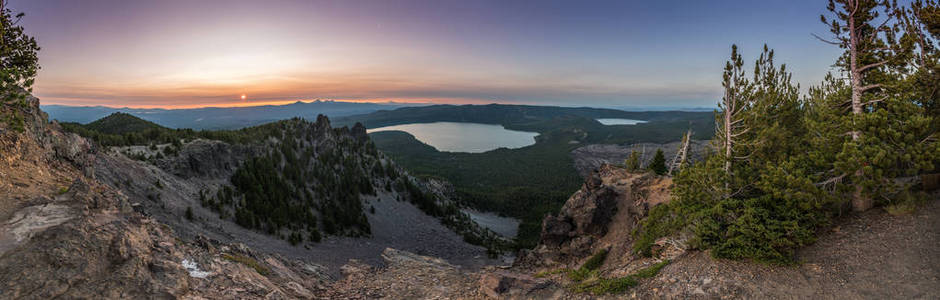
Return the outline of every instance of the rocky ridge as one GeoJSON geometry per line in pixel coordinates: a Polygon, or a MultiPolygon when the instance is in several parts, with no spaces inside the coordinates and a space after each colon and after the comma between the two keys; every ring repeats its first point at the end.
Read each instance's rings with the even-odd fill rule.
{"type": "MultiPolygon", "coordinates": [[[[575,167],[581,175],[585,178],[589,177],[593,171],[605,164],[619,165],[623,165],[625,160],[628,158],[632,151],[636,151],[640,153],[640,160],[641,166],[646,166],[651,162],[657,149],[662,149],[667,160],[667,164],[671,162],[682,143],[678,141],[674,142],[661,144],[649,143],[640,143],[628,145],[594,144],[577,148],[571,152],[571,156],[575,162],[575,167]]],[[[693,162],[702,160],[710,146],[708,140],[691,140],[687,159],[693,162]]]]}
{"type": "MultiPolygon", "coordinates": [[[[292,245],[285,240],[258,230],[246,229],[230,219],[219,218],[219,213],[200,203],[200,193],[217,191],[232,184],[230,179],[242,161],[264,155],[281,146],[277,138],[269,138],[260,143],[241,144],[201,139],[185,142],[180,146],[178,154],[145,161],[130,159],[124,152],[139,150],[114,147],[96,158],[95,167],[98,179],[128,195],[137,210],[168,225],[186,241],[200,236],[226,243],[243,243],[252,248],[293,258],[316,257],[318,262],[327,267],[331,275],[340,277],[339,268],[349,259],[358,259],[374,265],[382,264],[379,254],[387,247],[443,257],[467,266],[476,266],[496,262],[486,258],[486,248],[467,244],[461,236],[445,226],[435,216],[430,216],[408,201],[408,191],[388,188],[394,186],[394,179],[383,175],[370,175],[375,195],[361,195],[363,216],[372,226],[370,237],[325,236],[323,242],[292,245]],[[192,219],[185,218],[186,211],[191,211],[192,219]]],[[[301,131],[303,136],[316,136],[298,143],[306,143],[302,148],[316,148],[323,152],[349,143],[350,138],[360,143],[367,140],[364,127],[332,128],[327,118],[321,116],[316,122],[306,123],[299,121],[290,124],[310,127],[301,131]]],[[[423,181],[409,176],[403,178],[416,183],[420,189],[446,201],[451,193],[447,182],[423,181]]],[[[394,163],[379,152],[367,155],[391,169],[394,163]]],[[[349,146],[344,146],[345,156],[356,156],[349,146]]],[[[403,170],[393,167],[400,178],[408,175],[403,170]]],[[[135,146],[141,151],[152,151],[144,146],[135,146]]],[[[295,135],[285,134],[280,139],[288,139],[295,135]]],[[[470,229],[485,232],[483,227],[470,229]]],[[[154,145],[158,149],[168,145],[154,145]]],[[[321,200],[326,197],[314,197],[321,200]]]]}
{"type": "Polygon", "coordinates": [[[173,298],[186,297],[235,298],[239,297],[304,298],[326,278],[318,268],[305,263],[252,252],[246,248],[229,246],[207,241],[191,244],[182,242],[169,227],[134,211],[126,195],[110,186],[99,182],[94,178],[93,160],[97,152],[91,143],[76,135],[62,132],[56,123],[48,123],[38,107],[38,98],[28,97],[25,105],[2,104],[3,113],[19,113],[24,121],[19,128],[4,124],[0,125],[0,152],[4,156],[0,166],[3,177],[0,198],[3,209],[0,239],[0,298],[44,299],[57,297],[74,298],[173,298]],[[266,275],[245,265],[252,261],[263,261],[266,275]]]}

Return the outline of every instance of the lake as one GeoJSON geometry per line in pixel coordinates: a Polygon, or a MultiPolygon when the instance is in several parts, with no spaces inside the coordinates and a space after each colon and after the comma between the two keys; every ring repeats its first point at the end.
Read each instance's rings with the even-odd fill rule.
{"type": "Polygon", "coordinates": [[[645,123],[647,121],[637,120],[628,119],[610,118],[602,118],[600,119],[595,119],[599,122],[604,125],[632,125],[641,123],[645,123]]]}
{"type": "Polygon", "coordinates": [[[534,144],[538,133],[509,130],[500,125],[457,122],[435,122],[433,123],[421,123],[398,125],[370,129],[366,132],[390,131],[394,130],[407,132],[412,135],[418,140],[433,147],[442,152],[457,152],[480,153],[500,148],[520,148],[534,144]]]}
{"type": "Polygon", "coordinates": [[[461,209],[462,212],[467,213],[474,222],[506,238],[515,238],[518,232],[518,228],[520,221],[516,219],[507,217],[503,217],[491,212],[485,212],[469,209],[461,209]]]}

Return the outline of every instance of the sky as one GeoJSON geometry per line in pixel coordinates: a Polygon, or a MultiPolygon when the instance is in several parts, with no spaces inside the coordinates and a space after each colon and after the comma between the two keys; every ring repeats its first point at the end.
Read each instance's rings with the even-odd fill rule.
{"type": "Polygon", "coordinates": [[[494,103],[611,107],[713,107],[721,95],[721,72],[733,44],[739,44],[746,61],[753,63],[765,43],[776,50],[777,62],[786,63],[803,89],[820,81],[841,51],[812,37],[813,33],[827,36],[828,30],[818,19],[825,10],[825,1],[800,0],[734,1],[705,0],[617,1],[517,1],[453,0],[315,1],[287,0],[249,1],[223,0],[9,0],[9,8],[27,13],[21,24],[39,41],[41,70],[33,91],[46,104],[181,108],[186,107],[259,105],[318,99],[379,102],[494,103]]]}

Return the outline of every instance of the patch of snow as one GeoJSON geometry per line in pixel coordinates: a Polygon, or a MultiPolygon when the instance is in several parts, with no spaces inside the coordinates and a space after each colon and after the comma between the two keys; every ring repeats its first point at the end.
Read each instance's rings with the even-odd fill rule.
{"type": "Polygon", "coordinates": [[[182,260],[182,266],[188,271],[190,276],[196,278],[205,278],[212,273],[207,271],[203,271],[198,268],[198,264],[196,262],[186,259],[182,260]]]}
{"type": "Polygon", "coordinates": [[[638,120],[627,119],[615,118],[599,118],[601,119],[596,119],[598,122],[604,125],[633,125],[642,123],[646,123],[646,121],[638,120]]]}

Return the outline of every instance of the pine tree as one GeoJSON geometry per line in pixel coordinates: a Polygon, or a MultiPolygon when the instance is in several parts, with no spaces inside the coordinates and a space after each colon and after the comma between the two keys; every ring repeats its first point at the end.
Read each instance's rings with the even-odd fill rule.
{"type": "MultiPolygon", "coordinates": [[[[907,58],[913,69],[913,73],[905,78],[906,96],[924,108],[924,113],[933,119],[932,126],[932,133],[940,132],[940,44],[940,2],[933,0],[915,0],[907,9],[901,9],[900,15],[904,22],[905,34],[900,40],[914,44],[907,58]]],[[[936,155],[933,163],[935,167],[940,165],[940,155],[936,155]]],[[[936,135],[932,138],[936,140],[936,135]]]]}
{"type": "MultiPolygon", "coordinates": [[[[726,64],[723,74],[722,86],[724,87],[724,94],[719,106],[719,112],[716,117],[717,121],[716,132],[714,142],[719,153],[724,161],[723,171],[727,174],[726,178],[732,178],[733,162],[742,158],[741,148],[746,144],[740,143],[740,137],[750,130],[747,126],[746,120],[751,103],[751,86],[746,77],[743,68],[743,60],[736,45],[732,45],[731,58],[726,64]]],[[[723,185],[726,190],[730,189],[731,182],[727,182],[723,185]]]]}
{"type": "Polygon", "coordinates": [[[4,93],[4,102],[17,99],[22,99],[23,92],[31,92],[34,81],[40,67],[38,63],[38,52],[40,48],[34,38],[25,34],[23,27],[18,25],[24,14],[20,13],[14,15],[13,11],[6,7],[6,0],[0,0],[0,88],[4,93]]]}
{"type": "MultiPolygon", "coordinates": [[[[891,11],[890,2],[874,0],[830,0],[827,9],[837,18],[830,21],[824,14],[820,18],[822,23],[830,26],[831,33],[835,35],[836,41],[831,41],[820,38],[818,39],[845,49],[845,53],[837,63],[849,77],[850,97],[848,102],[851,113],[849,131],[845,133],[851,136],[853,144],[844,146],[844,151],[854,158],[859,154],[859,145],[862,132],[861,119],[867,111],[865,106],[885,100],[883,98],[875,99],[884,87],[878,75],[882,67],[888,63],[892,55],[891,51],[894,29],[885,25],[894,17],[891,13],[880,26],[874,22],[880,15],[877,8],[883,8],[886,13],[891,11]],[[883,37],[880,33],[885,33],[883,37]]],[[[871,208],[873,202],[870,196],[866,195],[860,182],[864,180],[864,171],[860,168],[868,163],[856,161],[853,166],[845,165],[850,169],[855,169],[852,173],[855,190],[852,197],[852,208],[857,211],[863,211],[871,208]]]]}
{"type": "Polygon", "coordinates": [[[801,102],[799,95],[799,86],[791,82],[792,74],[789,73],[785,64],[778,67],[774,61],[774,51],[765,44],[762,52],[755,64],[751,94],[752,101],[747,122],[750,131],[740,138],[748,141],[745,143],[748,163],[759,169],[768,163],[772,164],[782,160],[802,153],[800,141],[806,133],[802,120],[801,102]]]}
{"type": "Polygon", "coordinates": [[[636,171],[640,169],[639,154],[638,152],[634,150],[635,151],[631,151],[631,153],[625,161],[625,166],[628,171],[636,171]]]}
{"type": "Polygon", "coordinates": [[[907,19],[903,9],[895,7],[892,2],[868,0],[840,0],[830,2],[827,8],[836,16],[830,23],[825,16],[821,18],[830,28],[836,39],[828,42],[839,46],[846,51],[837,64],[848,77],[848,98],[842,99],[833,96],[845,96],[845,91],[830,90],[833,94],[814,93],[814,106],[826,115],[814,115],[825,120],[829,125],[816,121],[818,133],[826,130],[829,140],[816,140],[817,144],[812,150],[818,152],[822,149],[836,150],[835,154],[817,153],[816,157],[833,157],[832,167],[824,171],[830,177],[819,182],[841,192],[850,191],[852,210],[861,211],[872,208],[875,199],[881,200],[890,199],[901,187],[894,183],[894,177],[909,176],[932,169],[936,145],[933,141],[933,117],[925,112],[924,98],[916,97],[907,83],[914,45],[909,28],[900,40],[897,36],[907,19]]]}
{"type": "Polygon", "coordinates": [[[16,131],[21,132],[25,129],[24,117],[21,110],[27,106],[26,97],[31,90],[39,68],[37,52],[40,50],[35,39],[25,34],[23,27],[17,25],[24,15],[23,13],[14,15],[12,11],[6,7],[6,0],[0,0],[0,105],[10,103],[18,105],[21,109],[5,110],[0,116],[0,125],[16,131]]]}
{"type": "Polygon", "coordinates": [[[658,175],[663,175],[667,172],[667,168],[665,162],[665,158],[662,149],[658,149],[653,159],[648,167],[648,169],[654,172],[658,175]]]}

